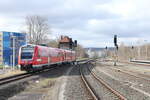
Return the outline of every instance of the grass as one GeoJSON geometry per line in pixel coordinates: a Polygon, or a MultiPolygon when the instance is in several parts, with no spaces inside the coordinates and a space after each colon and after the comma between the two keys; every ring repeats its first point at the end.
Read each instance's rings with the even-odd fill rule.
{"type": "Polygon", "coordinates": [[[0,68],[2,71],[4,67],[4,71],[5,70],[7,71],[3,74],[0,74],[0,78],[6,77],[18,74],[23,73],[25,73],[25,71],[20,71],[17,67],[16,65],[14,70],[11,70],[12,66],[10,66],[0,65],[0,68]],[[6,70],[7,69],[9,70],[6,70]]]}
{"type": "Polygon", "coordinates": [[[77,61],[82,60],[86,60],[90,58],[77,58],[77,61]]]}
{"type": "Polygon", "coordinates": [[[2,78],[14,75],[18,74],[25,73],[25,71],[15,70],[10,70],[5,73],[3,74],[0,74],[0,78],[2,78]]]}
{"type": "Polygon", "coordinates": [[[3,69],[4,65],[0,65],[0,69],[3,69]]]}
{"type": "MultiPolygon", "coordinates": [[[[9,66],[5,67],[5,65],[0,65],[0,69],[7,68],[5,69],[10,68],[12,68],[12,66],[9,66]]],[[[16,66],[13,68],[17,69],[20,67],[16,66]]]]}

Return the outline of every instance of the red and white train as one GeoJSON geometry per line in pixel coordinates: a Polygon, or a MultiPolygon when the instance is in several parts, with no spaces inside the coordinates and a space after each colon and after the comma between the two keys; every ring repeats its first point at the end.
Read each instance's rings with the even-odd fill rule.
{"type": "Polygon", "coordinates": [[[60,49],[56,48],[49,47],[36,45],[28,44],[23,46],[22,46],[19,51],[18,63],[21,69],[22,70],[29,71],[33,71],[46,68],[51,65],[57,64],[68,63],[74,63],[76,59],[75,55],[76,57],[75,51],[69,50],[60,49]]]}

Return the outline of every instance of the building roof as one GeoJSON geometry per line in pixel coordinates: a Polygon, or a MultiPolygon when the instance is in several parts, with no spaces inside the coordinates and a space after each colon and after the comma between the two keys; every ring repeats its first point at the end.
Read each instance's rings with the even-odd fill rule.
{"type": "Polygon", "coordinates": [[[61,40],[58,42],[67,43],[72,41],[72,39],[67,36],[61,36],[61,40]]]}

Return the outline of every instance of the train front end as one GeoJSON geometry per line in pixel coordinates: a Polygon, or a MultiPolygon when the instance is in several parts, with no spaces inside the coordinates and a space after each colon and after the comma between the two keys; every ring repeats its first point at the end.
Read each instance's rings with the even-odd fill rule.
{"type": "Polygon", "coordinates": [[[20,67],[21,70],[28,71],[32,71],[33,69],[32,64],[33,66],[33,59],[35,51],[35,46],[31,45],[24,45],[26,46],[22,46],[19,51],[19,56],[18,63],[20,67]]]}

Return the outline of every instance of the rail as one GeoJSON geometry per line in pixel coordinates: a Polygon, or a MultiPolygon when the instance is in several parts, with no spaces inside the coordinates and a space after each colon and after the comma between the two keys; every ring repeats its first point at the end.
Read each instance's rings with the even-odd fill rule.
{"type": "Polygon", "coordinates": [[[82,71],[81,66],[80,68],[80,72],[81,78],[87,89],[91,95],[94,100],[100,100],[93,89],[92,88],[86,79],[82,71]]]}
{"type": "Polygon", "coordinates": [[[117,91],[114,89],[107,83],[102,79],[96,75],[97,74],[92,71],[90,71],[89,67],[88,69],[91,73],[92,76],[99,82],[103,85],[115,95],[121,100],[128,100],[126,98],[117,91]]]}

